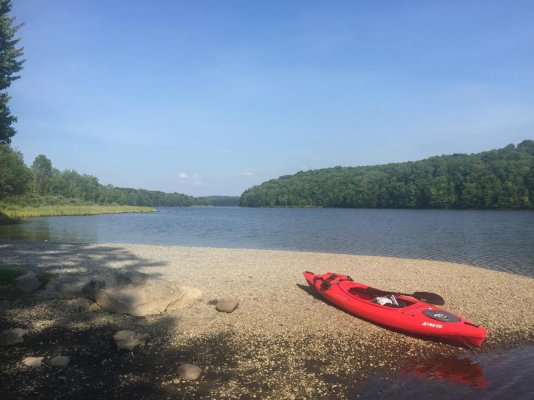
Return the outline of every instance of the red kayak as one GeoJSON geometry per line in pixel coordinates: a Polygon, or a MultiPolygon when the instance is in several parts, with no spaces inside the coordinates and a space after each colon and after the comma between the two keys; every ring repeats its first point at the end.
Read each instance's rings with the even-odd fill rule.
{"type": "Polygon", "coordinates": [[[328,273],[321,275],[306,271],[304,275],[309,285],[314,288],[316,292],[329,301],[344,310],[352,314],[385,327],[423,337],[464,346],[480,346],[488,333],[484,328],[438,307],[416,299],[411,296],[382,291],[354,281],[349,276],[332,273],[328,273]]]}

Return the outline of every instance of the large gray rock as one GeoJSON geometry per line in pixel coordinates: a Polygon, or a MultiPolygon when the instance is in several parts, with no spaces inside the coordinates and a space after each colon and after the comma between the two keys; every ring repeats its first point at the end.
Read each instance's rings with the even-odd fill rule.
{"type": "Polygon", "coordinates": [[[30,272],[18,277],[14,280],[15,286],[20,290],[26,293],[29,293],[37,290],[42,284],[38,279],[35,273],[30,271],[30,272]]]}
{"type": "Polygon", "coordinates": [[[153,278],[146,274],[133,271],[122,270],[114,272],[102,278],[93,279],[83,287],[83,294],[92,299],[104,310],[110,312],[128,314],[139,317],[148,315],[159,314],[169,311],[186,307],[201,297],[202,293],[199,289],[186,286],[177,286],[167,281],[153,278]]]}

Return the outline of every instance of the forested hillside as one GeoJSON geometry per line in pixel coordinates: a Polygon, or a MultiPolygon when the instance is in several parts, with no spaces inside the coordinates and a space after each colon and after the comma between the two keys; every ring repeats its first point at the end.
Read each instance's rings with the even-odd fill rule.
{"type": "Polygon", "coordinates": [[[52,166],[52,162],[44,155],[37,156],[32,164],[31,168],[24,164],[22,154],[14,150],[8,145],[0,144],[0,200],[19,203],[39,203],[39,198],[48,203],[54,203],[54,197],[61,199],[74,199],[97,204],[114,204],[138,206],[183,206],[238,205],[239,197],[193,197],[178,193],[168,193],[140,189],[120,188],[109,185],[101,185],[96,177],[71,170],[60,171],[52,166]]]}
{"type": "Polygon", "coordinates": [[[245,191],[241,196],[240,205],[250,207],[332,207],[367,208],[508,209],[534,209],[534,141],[526,140],[516,146],[511,144],[504,148],[470,155],[458,154],[438,156],[419,161],[360,167],[339,167],[308,171],[268,181],[245,191]]]}

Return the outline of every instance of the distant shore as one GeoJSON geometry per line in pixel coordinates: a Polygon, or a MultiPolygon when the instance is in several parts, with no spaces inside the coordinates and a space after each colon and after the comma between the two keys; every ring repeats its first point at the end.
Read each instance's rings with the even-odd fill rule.
{"type": "MultiPolygon", "coordinates": [[[[114,329],[132,329],[148,332],[153,340],[150,348],[136,350],[141,367],[131,373],[135,381],[162,393],[200,398],[252,398],[254,394],[260,398],[344,398],[348,386],[362,380],[375,369],[394,369],[404,362],[436,354],[469,354],[468,350],[411,337],[384,329],[345,313],[314,297],[306,287],[301,271],[340,272],[375,287],[403,292],[426,291],[438,293],[447,301],[444,308],[482,325],[488,330],[488,337],[479,352],[513,347],[534,342],[534,279],[522,276],[464,265],[435,261],[335,254],[258,250],[202,248],[146,245],[101,244],[97,245],[63,244],[22,241],[0,241],[0,267],[13,266],[75,277],[97,275],[116,268],[134,269],[182,285],[197,287],[203,291],[202,299],[187,309],[144,319],[85,311],[88,300],[37,300],[30,296],[24,301],[0,300],[1,311],[6,317],[0,329],[19,325],[46,340],[46,333],[68,328],[74,332],[91,332],[96,337],[114,329]],[[204,369],[203,375],[197,382],[174,384],[171,378],[179,360],[193,362],[204,369]],[[219,313],[213,307],[214,300],[232,295],[240,300],[239,308],[231,314],[219,313]]],[[[20,348],[4,362],[11,377],[23,374],[13,362],[25,349],[20,348]]],[[[97,370],[87,367],[86,374],[98,374],[97,370]]]]}

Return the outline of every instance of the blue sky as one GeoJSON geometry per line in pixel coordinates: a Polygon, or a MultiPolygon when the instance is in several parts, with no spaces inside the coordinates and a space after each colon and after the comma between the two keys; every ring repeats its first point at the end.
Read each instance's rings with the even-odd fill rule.
{"type": "Polygon", "coordinates": [[[27,58],[21,78],[10,89],[12,111],[19,119],[13,145],[23,153],[28,166],[38,154],[45,154],[59,170],[70,169],[96,176],[104,184],[198,195],[240,195],[245,189],[281,175],[325,167],[369,165],[416,160],[441,154],[481,152],[534,137],[534,1],[226,1],[46,0],[14,0],[12,15],[26,24],[18,33],[27,58]]]}

